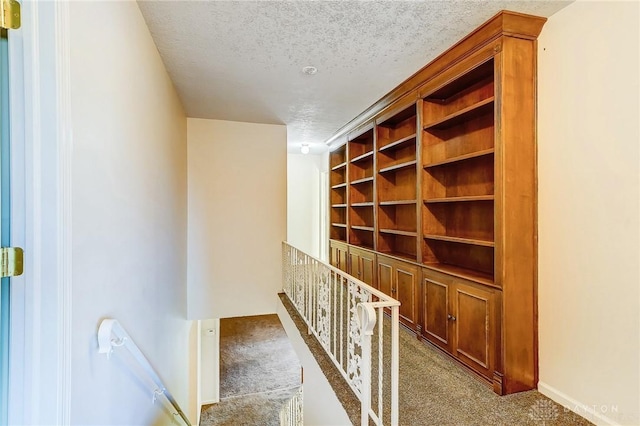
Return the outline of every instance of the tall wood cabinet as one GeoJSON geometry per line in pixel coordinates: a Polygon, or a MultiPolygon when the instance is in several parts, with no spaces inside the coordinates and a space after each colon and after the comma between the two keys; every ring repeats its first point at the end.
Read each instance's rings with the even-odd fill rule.
{"type": "Polygon", "coordinates": [[[331,261],[402,302],[401,321],[423,340],[433,344],[485,379],[500,395],[534,388],[537,382],[536,183],[536,40],[546,19],[503,10],[363,112],[330,139],[330,176],[331,261]]]}

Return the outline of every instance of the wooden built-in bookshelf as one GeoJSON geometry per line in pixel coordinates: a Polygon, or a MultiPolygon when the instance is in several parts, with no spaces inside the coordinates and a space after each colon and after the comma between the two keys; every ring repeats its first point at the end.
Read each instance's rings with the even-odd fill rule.
{"type": "Polygon", "coordinates": [[[537,382],[536,273],[536,40],[546,19],[503,11],[449,49],[361,114],[330,139],[330,194],[332,263],[366,278],[368,282],[402,301],[401,321],[423,340],[438,347],[480,375],[500,395],[534,388],[537,382]]]}

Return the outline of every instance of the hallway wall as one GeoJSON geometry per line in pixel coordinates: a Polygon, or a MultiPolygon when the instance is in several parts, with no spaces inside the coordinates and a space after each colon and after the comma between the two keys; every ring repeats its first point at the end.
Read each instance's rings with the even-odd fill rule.
{"type": "Polygon", "coordinates": [[[539,351],[540,391],[599,424],[640,425],[640,288],[639,199],[640,189],[639,74],[639,20],[640,6],[638,2],[600,2],[576,1],[551,17],[545,26],[539,39],[539,135],[539,351]]]}
{"type": "Polygon", "coordinates": [[[286,239],[287,214],[286,185],[287,174],[286,153],[286,126],[259,124],[189,118],[187,122],[188,144],[188,216],[189,224],[188,247],[189,319],[221,318],[275,313],[277,292],[281,291],[281,242],[286,239]]]}
{"type": "Polygon", "coordinates": [[[118,319],[159,373],[170,391],[185,410],[193,406],[189,401],[189,335],[191,324],[186,318],[186,230],[187,226],[186,147],[186,118],[179,100],[136,3],[132,2],[69,2],[70,20],[70,57],[73,146],[72,184],[72,225],[73,243],[71,424],[94,425],[170,424],[172,416],[158,403],[152,405],[153,384],[143,381],[144,375],[132,372],[126,351],[118,350],[109,358],[97,352],[96,332],[100,321],[107,316],[118,319]]]}
{"type": "Polygon", "coordinates": [[[304,396],[303,409],[304,425],[309,426],[346,425],[352,424],[349,417],[324,373],[306,343],[300,335],[299,331],[288,312],[282,301],[278,298],[277,314],[286,332],[290,342],[302,366],[304,381],[303,388],[304,396]]]}
{"type": "Polygon", "coordinates": [[[328,208],[321,209],[321,173],[328,168],[328,154],[308,155],[288,153],[287,159],[287,238],[289,243],[307,253],[318,258],[322,257],[320,240],[327,237],[321,234],[321,217],[327,215],[328,208]]]}

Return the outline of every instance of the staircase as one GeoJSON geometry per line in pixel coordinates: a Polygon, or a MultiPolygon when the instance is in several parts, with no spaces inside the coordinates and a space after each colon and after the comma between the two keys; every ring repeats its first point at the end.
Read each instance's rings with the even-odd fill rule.
{"type": "Polygon", "coordinates": [[[302,383],[301,366],[285,332],[276,314],[222,319],[220,323],[220,402],[203,407],[201,415],[201,426],[246,425],[280,425],[282,410],[293,397],[297,395],[302,383]]]}

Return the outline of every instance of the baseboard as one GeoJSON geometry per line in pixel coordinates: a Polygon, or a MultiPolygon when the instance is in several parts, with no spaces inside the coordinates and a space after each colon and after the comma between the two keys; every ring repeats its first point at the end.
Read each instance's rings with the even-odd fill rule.
{"type": "MultiPolygon", "coordinates": [[[[538,391],[549,398],[571,411],[597,425],[608,426],[615,426],[621,424],[601,412],[596,410],[597,406],[582,403],[574,399],[562,392],[542,382],[538,382],[538,391]]],[[[606,407],[606,410],[616,414],[621,415],[622,413],[613,412],[614,407],[604,406],[602,408],[606,407]]]]}

